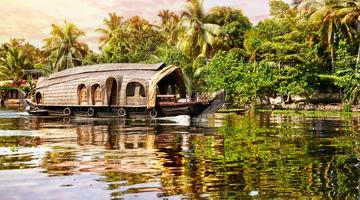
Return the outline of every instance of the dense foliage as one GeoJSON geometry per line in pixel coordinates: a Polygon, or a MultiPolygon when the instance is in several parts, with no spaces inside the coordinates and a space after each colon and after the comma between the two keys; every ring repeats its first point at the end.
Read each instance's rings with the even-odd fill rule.
{"type": "Polygon", "coordinates": [[[44,39],[44,46],[39,49],[22,40],[14,39],[0,46],[1,80],[12,80],[16,82],[26,78],[24,70],[37,68],[49,73],[81,65],[113,62],[136,62],[151,63],[164,62],[181,66],[186,77],[186,83],[190,94],[201,93],[210,93],[223,88],[227,92],[227,103],[238,106],[275,96],[288,97],[292,95],[300,95],[310,98],[314,93],[334,89],[343,92],[346,103],[355,104],[359,102],[360,88],[359,68],[360,52],[360,20],[360,4],[354,0],[329,1],[325,0],[312,0],[294,1],[290,5],[281,0],[273,0],[269,1],[271,18],[263,20],[253,26],[241,10],[229,7],[215,7],[206,12],[203,6],[203,0],[188,0],[179,14],[168,10],[158,11],[159,23],[154,24],[137,16],[128,19],[111,12],[108,19],[104,19],[104,27],[96,29],[101,35],[99,43],[100,52],[93,53],[84,42],[80,42],[85,33],[77,28],[74,24],[66,22],[62,25],[53,24],[50,38],[44,39]]]}
{"type": "Polygon", "coordinates": [[[120,24],[113,32],[108,40],[105,44],[102,49],[103,56],[105,61],[114,63],[119,62],[129,62],[133,63],[138,62],[146,62],[150,57],[153,52],[155,52],[157,47],[165,42],[165,38],[147,21],[136,16],[120,24]]]}
{"type": "Polygon", "coordinates": [[[206,20],[211,23],[219,25],[220,27],[222,39],[220,46],[224,48],[243,48],[243,42],[246,31],[250,29],[252,25],[248,18],[243,14],[242,10],[228,7],[215,7],[210,10],[209,14],[206,20]]]}

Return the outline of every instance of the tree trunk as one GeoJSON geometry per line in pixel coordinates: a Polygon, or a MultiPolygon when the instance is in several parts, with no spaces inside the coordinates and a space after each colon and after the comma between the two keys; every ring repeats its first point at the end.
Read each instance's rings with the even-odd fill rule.
{"type": "Polygon", "coordinates": [[[334,49],[332,46],[330,50],[331,61],[332,73],[335,73],[335,60],[334,49]]]}
{"type": "Polygon", "coordinates": [[[329,43],[330,52],[331,62],[332,73],[335,73],[335,50],[334,45],[335,47],[335,34],[333,31],[331,34],[331,40],[328,41],[329,43]]]}
{"type": "Polygon", "coordinates": [[[360,43],[359,41],[358,53],[357,58],[356,65],[358,65],[360,60],[360,43]]]}
{"type": "MultiPolygon", "coordinates": [[[[357,58],[356,65],[358,65],[360,60],[360,44],[359,42],[358,53],[357,58]]],[[[360,33],[360,22],[358,21],[356,22],[357,32],[360,33]]]]}

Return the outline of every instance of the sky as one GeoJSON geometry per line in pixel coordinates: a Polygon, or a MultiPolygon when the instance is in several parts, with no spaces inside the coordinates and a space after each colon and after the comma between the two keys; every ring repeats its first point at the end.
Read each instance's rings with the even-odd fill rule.
{"type": "MultiPolygon", "coordinates": [[[[168,9],[175,12],[180,12],[181,8],[186,2],[186,0],[0,0],[0,32],[0,43],[6,42],[11,38],[23,38],[39,48],[43,45],[42,40],[50,35],[51,28],[51,24],[59,24],[66,20],[75,24],[82,30],[86,32],[86,36],[82,40],[86,42],[92,50],[98,50],[98,45],[99,34],[93,30],[103,27],[103,19],[108,17],[108,13],[113,12],[125,17],[125,19],[137,15],[146,19],[152,22],[158,21],[157,12],[163,9],[168,9]]],[[[204,0],[204,6],[206,11],[215,6],[228,6],[242,9],[245,15],[249,17],[252,22],[256,23],[261,20],[269,17],[269,11],[268,0],[204,0]]]]}

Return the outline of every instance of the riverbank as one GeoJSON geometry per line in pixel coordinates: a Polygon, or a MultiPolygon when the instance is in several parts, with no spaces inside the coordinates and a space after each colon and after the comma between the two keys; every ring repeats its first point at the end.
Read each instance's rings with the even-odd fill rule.
{"type": "Polygon", "coordinates": [[[259,113],[270,113],[276,115],[282,115],[295,116],[314,117],[338,117],[349,116],[356,117],[360,116],[360,112],[352,112],[332,111],[320,111],[300,110],[271,110],[261,109],[257,109],[256,112],[259,113]]]}
{"type": "Polygon", "coordinates": [[[338,112],[342,111],[349,112],[360,112],[360,106],[358,105],[353,105],[337,103],[327,104],[320,103],[318,104],[307,103],[301,102],[301,103],[281,104],[260,105],[255,106],[257,109],[276,110],[294,110],[296,111],[300,110],[307,111],[338,111],[338,112]]]}

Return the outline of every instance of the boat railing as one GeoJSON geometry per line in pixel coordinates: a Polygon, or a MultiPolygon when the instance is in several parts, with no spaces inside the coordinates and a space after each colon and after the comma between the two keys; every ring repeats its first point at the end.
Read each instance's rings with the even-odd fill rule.
{"type": "Polygon", "coordinates": [[[160,102],[164,102],[171,103],[169,102],[175,103],[177,102],[176,95],[157,95],[157,100],[160,102]]]}

